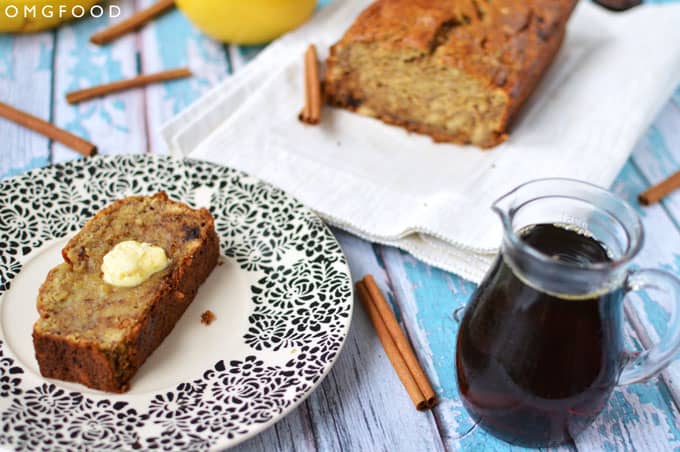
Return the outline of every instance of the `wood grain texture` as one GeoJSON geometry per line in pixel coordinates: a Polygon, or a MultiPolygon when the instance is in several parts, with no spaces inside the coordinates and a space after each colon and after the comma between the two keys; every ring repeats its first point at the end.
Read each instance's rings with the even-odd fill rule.
{"type": "Polygon", "coordinates": [[[190,69],[186,67],[181,67],[157,72],[147,73],[131,78],[86,88],[77,91],[73,91],[66,94],[67,101],[72,105],[92,99],[106,96],[110,94],[137,88],[145,87],[152,84],[161,83],[191,77],[192,73],[190,69]]]}
{"type": "MultiPolygon", "coordinates": [[[[442,450],[443,445],[431,412],[417,412],[402,387],[394,370],[389,362],[366,314],[357,303],[354,312],[351,334],[332,374],[321,386],[326,397],[310,399],[309,405],[313,420],[325,419],[324,423],[336,431],[338,435],[320,435],[318,441],[319,450],[371,450],[378,445],[397,445],[404,450],[442,450]]],[[[335,231],[349,261],[355,281],[363,274],[371,273],[384,294],[390,294],[388,279],[380,261],[373,251],[373,245],[343,232],[335,231]]]]}
{"type": "MultiPolygon", "coordinates": [[[[339,359],[329,375],[320,386],[294,414],[301,415],[301,411],[308,411],[314,441],[312,449],[308,449],[311,441],[307,437],[302,448],[297,442],[294,449],[290,444],[278,450],[388,450],[394,446],[401,450],[445,450],[431,412],[417,412],[387,358],[366,314],[357,302],[353,315],[351,330],[339,359]]],[[[365,273],[373,273],[383,293],[389,293],[386,275],[370,244],[346,233],[335,230],[336,235],[344,249],[351,266],[355,280],[365,273]]],[[[290,430],[290,424],[302,422],[290,415],[264,434],[273,440],[290,430]]],[[[236,448],[240,451],[272,450],[258,440],[254,439],[236,448]]]]}
{"type": "MultiPolygon", "coordinates": [[[[619,178],[620,183],[615,186],[615,191],[629,200],[638,191],[645,188],[660,175],[669,174],[680,168],[680,111],[677,100],[673,99],[664,108],[633,154],[630,165],[636,168],[640,176],[636,179],[632,177],[619,178]]],[[[646,243],[639,257],[635,263],[641,267],[661,268],[680,276],[680,196],[676,191],[657,205],[637,208],[642,218],[646,234],[646,243]]],[[[656,303],[657,294],[650,294],[633,304],[639,323],[638,330],[642,341],[647,347],[658,341],[659,337],[667,331],[667,323],[671,307],[668,302],[656,303]]],[[[677,359],[661,374],[676,405],[680,407],[680,363],[677,359]]]]}
{"type": "MultiPolygon", "coordinates": [[[[635,165],[639,168],[644,179],[644,188],[659,182],[669,176],[680,168],[680,94],[675,98],[671,99],[664,107],[657,117],[655,121],[643,138],[634,152],[632,159],[635,165]]],[[[677,220],[680,215],[680,191],[677,190],[664,198],[661,202],[667,213],[675,219],[676,225],[680,225],[677,220]]],[[[680,242],[680,237],[675,238],[680,242]]]]}
{"type": "Polygon", "coordinates": [[[96,152],[96,146],[69,132],[55,126],[49,121],[23,111],[3,102],[0,102],[0,117],[46,137],[51,140],[58,142],[79,153],[85,156],[93,156],[96,152]]]}
{"type": "MultiPolygon", "coordinates": [[[[259,434],[253,438],[237,446],[231,450],[243,452],[267,452],[274,450],[297,452],[312,452],[317,450],[312,421],[309,415],[309,411],[307,407],[307,401],[304,401],[298,408],[288,415],[282,420],[264,432],[259,434]]],[[[309,397],[315,397],[315,393],[309,397]]]]}
{"type": "MultiPolygon", "coordinates": [[[[59,28],[56,33],[57,41],[54,60],[53,123],[96,144],[101,154],[146,153],[147,145],[143,90],[139,89],[115,94],[74,106],[69,105],[64,96],[68,92],[139,75],[135,35],[128,35],[105,47],[99,47],[90,43],[89,38],[95,31],[104,27],[111,21],[105,17],[97,19],[92,18],[67,24],[59,28]]],[[[52,162],[60,162],[76,158],[74,152],[58,144],[52,146],[52,162]]],[[[131,15],[134,11],[134,4],[128,1],[119,0],[111,3],[119,5],[122,11],[121,18],[131,15]]]]}
{"type": "MultiPolygon", "coordinates": [[[[190,79],[176,81],[146,88],[146,121],[148,125],[149,148],[152,152],[164,154],[168,151],[158,132],[162,124],[207,92],[230,73],[230,65],[223,45],[208,38],[193,26],[180,11],[174,10],[162,16],[146,27],[138,36],[139,45],[142,50],[141,59],[143,70],[147,72],[155,72],[181,66],[189,66],[195,75],[190,79]]],[[[154,0],[137,0],[138,9],[151,5],[154,0]]]]}
{"type": "MultiPolygon", "coordinates": [[[[52,89],[51,83],[54,40],[52,33],[39,33],[31,35],[0,35],[0,100],[45,120],[50,120],[52,89]]],[[[49,140],[41,135],[28,131],[16,124],[0,118],[0,178],[17,175],[34,168],[49,164],[49,140]]]]}
{"type": "Polygon", "coordinates": [[[157,0],[147,8],[141,9],[134,14],[103,29],[94,34],[90,38],[91,42],[98,45],[104,45],[124,35],[135,31],[141,28],[153,20],[158,16],[171,9],[175,6],[174,0],[157,0]]]}
{"type": "MultiPolygon", "coordinates": [[[[476,286],[458,277],[426,265],[395,249],[371,244],[336,230],[355,278],[371,272],[388,299],[442,401],[432,412],[418,413],[413,408],[360,305],[356,305],[350,335],[334,369],[316,391],[283,421],[234,449],[239,451],[394,450],[438,451],[442,450],[501,451],[524,450],[497,440],[474,426],[462,407],[456,386],[453,362],[455,337],[458,325],[453,313],[466,304],[476,286]]],[[[107,25],[107,19],[88,19],[65,25],[55,32],[23,36],[0,36],[0,98],[97,143],[102,153],[167,152],[157,132],[160,125],[228,76],[229,72],[244,67],[263,47],[224,46],[201,35],[179,11],[172,11],[137,32],[101,49],[88,43],[89,35],[107,25]],[[73,107],[64,102],[64,92],[148,72],[188,65],[197,75],[191,79],[175,81],[119,94],[73,107]]],[[[648,382],[617,389],[601,417],[573,444],[552,450],[680,450],[680,362],[676,361],[661,376],[648,382]]],[[[680,87],[658,116],[614,184],[614,191],[635,205],[636,194],[680,168],[680,87]]],[[[634,265],[641,267],[664,268],[680,276],[680,193],[675,193],[654,207],[635,207],[642,218],[647,235],[646,243],[634,265]]],[[[73,152],[0,119],[0,179],[37,167],[78,157],[73,152]]],[[[626,332],[631,347],[650,347],[665,331],[669,305],[648,294],[625,302],[630,322],[626,332]]],[[[154,0],[117,1],[125,16],[150,5],[154,0]]]]}
{"type": "MultiPolygon", "coordinates": [[[[590,430],[579,439],[579,448],[596,444],[608,449],[620,450],[625,448],[655,450],[677,450],[680,446],[680,431],[678,405],[672,394],[677,392],[677,384],[672,384],[671,377],[674,372],[672,367],[646,383],[631,385],[617,390],[605,411],[590,430]]],[[[643,208],[635,203],[637,194],[645,187],[644,177],[631,159],[626,165],[612,186],[613,191],[636,207],[641,217],[646,236],[645,244],[633,264],[636,268],[667,268],[680,277],[680,268],[670,269],[667,264],[676,260],[680,249],[680,235],[664,209],[655,207],[643,208]]],[[[624,302],[631,336],[635,337],[640,346],[649,347],[658,340],[658,335],[652,340],[648,337],[656,331],[665,331],[668,319],[662,314],[668,311],[668,300],[659,299],[662,303],[655,302],[657,293],[641,297],[631,296],[624,302]]],[[[645,149],[644,138],[634,153],[635,157],[645,149]]]]}
{"type": "MultiPolygon", "coordinates": [[[[455,277],[431,268],[417,261],[407,254],[392,248],[384,248],[382,252],[389,277],[395,283],[394,290],[398,306],[406,324],[410,329],[412,341],[418,350],[421,363],[429,362],[429,373],[436,372],[435,384],[443,400],[434,411],[449,448],[471,450],[495,444],[500,450],[505,450],[505,445],[474,426],[465,412],[459,399],[454,372],[454,358],[455,340],[458,324],[453,315],[456,309],[465,304],[471,294],[472,286],[455,277]]],[[[678,414],[673,402],[663,397],[654,382],[617,389],[608,406],[592,427],[577,438],[577,448],[583,450],[604,450],[611,446],[617,449],[637,449],[654,446],[652,450],[671,450],[679,445],[676,428],[671,427],[678,414]],[[653,423],[656,418],[672,420],[667,423],[653,423]],[[618,431],[631,433],[625,437],[618,436],[618,431]]],[[[635,344],[635,331],[630,328],[631,342],[635,344]]]]}

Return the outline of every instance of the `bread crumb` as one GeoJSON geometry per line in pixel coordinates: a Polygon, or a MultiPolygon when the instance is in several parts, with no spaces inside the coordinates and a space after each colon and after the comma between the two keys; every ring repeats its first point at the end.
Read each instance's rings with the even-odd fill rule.
{"type": "Polygon", "coordinates": [[[211,324],[215,319],[216,318],[214,314],[211,310],[207,310],[201,314],[201,323],[202,323],[207,326],[211,324]]]}

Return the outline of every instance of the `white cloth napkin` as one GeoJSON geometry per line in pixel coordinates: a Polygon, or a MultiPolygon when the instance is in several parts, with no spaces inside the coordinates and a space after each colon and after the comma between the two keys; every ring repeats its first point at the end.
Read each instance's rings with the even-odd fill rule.
{"type": "Polygon", "coordinates": [[[369,0],[337,0],[304,26],[270,45],[251,63],[165,125],[162,132],[173,154],[213,161],[249,172],[291,193],[332,224],[372,241],[397,246],[426,262],[478,282],[487,269],[501,239],[500,223],[489,207],[496,198],[521,183],[539,177],[559,176],[579,179],[609,187],[637,141],[680,80],[680,4],[640,6],[624,13],[612,13],[583,0],[570,20],[567,37],[556,60],[530,100],[506,143],[490,151],[448,144],[435,144],[427,137],[409,133],[376,120],[337,109],[325,108],[320,126],[306,126],[296,119],[303,102],[303,52],[309,43],[315,43],[323,58],[369,0]]]}

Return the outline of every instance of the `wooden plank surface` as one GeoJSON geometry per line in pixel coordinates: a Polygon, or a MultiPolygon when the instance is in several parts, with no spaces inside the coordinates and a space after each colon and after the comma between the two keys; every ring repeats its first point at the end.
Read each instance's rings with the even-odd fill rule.
{"type": "MultiPolygon", "coordinates": [[[[630,164],[640,175],[636,182],[630,177],[624,182],[619,177],[619,183],[615,188],[616,192],[629,199],[635,196],[633,186],[645,187],[668,176],[680,167],[680,98],[673,97],[664,108],[633,154],[630,164]]],[[[680,276],[680,200],[679,193],[675,192],[654,206],[639,209],[646,231],[646,243],[636,263],[641,267],[661,268],[680,276]]],[[[667,323],[672,306],[667,299],[665,303],[657,303],[646,297],[635,305],[640,337],[646,347],[658,342],[661,335],[667,331],[667,323]]],[[[661,374],[676,405],[680,407],[680,361],[676,360],[661,374]]]]}
{"type": "MultiPolygon", "coordinates": [[[[0,100],[46,120],[51,120],[52,73],[54,38],[52,33],[47,32],[26,36],[0,35],[0,100]]],[[[47,165],[50,157],[49,140],[37,134],[30,132],[19,126],[0,118],[0,141],[2,148],[0,155],[0,178],[20,174],[31,169],[47,165]]]]}
{"type": "MultiPolygon", "coordinates": [[[[454,358],[455,336],[459,325],[453,314],[468,301],[474,286],[421,263],[407,254],[392,248],[383,248],[382,252],[390,280],[395,281],[394,292],[398,308],[410,329],[422,363],[428,363],[428,373],[436,375],[438,392],[447,396],[435,411],[449,448],[471,450],[494,444],[494,450],[520,449],[493,440],[484,432],[474,427],[459,402],[454,373],[454,358]]],[[[651,421],[663,410],[672,419],[677,418],[678,412],[671,400],[667,400],[659,394],[658,381],[645,384],[630,386],[616,391],[605,411],[591,428],[578,437],[576,446],[581,450],[603,450],[611,445],[618,449],[634,448],[643,445],[654,446],[654,450],[662,450],[666,447],[680,447],[677,426],[672,428],[665,424],[655,424],[651,421]],[[617,431],[632,431],[630,436],[618,436],[617,431]]],[[[634,343],[635,331],[629,331],[634,343]]]]}
{"type": "MultiPolygon", "coordinates": [[[[146,121],[149,140],[149,149],[155,153],[167,154],[167,149],[159,134],[161,125],[205,93],[230,73],[230,64],[223,45],[210,39],[193,27],[184,15],[174,10],[159,18],[139,33],[138,42],[141,53],[141,66],[144,73],[149,73],[186,66],[190,67],[194,74],[192,78],[146,87],[146,121]]],[[[156,0],[137,0],[138,9],[147,7],[156,0]]]]}
{"type": "MultiPolygon", "coordinates": [[[[287,450],[293,443],[296,450],[383,450],[397,444],[400,450],[444,450],[444,445],[432,412],[421,413],[415,410],[409,397],[402,387],[365,313],[358,303],[353,314],[352,327],[343,351],[329,376],[301,407],[266,432],[236,448],[240,451],[260,451],[271,450],[271,444],[280,444],[280,437],[291,438],[291,432],[299,432],[297,425],[309,425],[310,429],[302,442],[289,442],[278,450],[287,450]],[[301,419],[308,415],[307,424],[301,419]]],[[[355,282],[365,273],[373,273],[382,290],[388,293],[389,285],[379,257],[373,250],[373,245],[339,230],[334,230],[349,260],[355,282]]]]}
{"type": "MultiPolygon", "coordinates": [[[[335,231],[348,257],[355,280],[372,272],[389,300],[442,400],[433,412],[419,413],[413,409],[359,303],[355,309],[351,332],[336,366],[319,388],[290,415],[265,432],[236,448],[243,451],[296,450],[521,450],[493,438],[474,425],[462,408],[456,387],[453,360],[457,322],[453,314],[467,302],[475,286],[454,275],[432,268],[393,248],[373,245],[340,231],[335,231]]],[[[25,36],[0,36],[0,98],[97,143],[103,153],[167,152],[157,133],[159,125],[206,92],[231,71],[241,69],[262,47],[226,46],[204,37],[177,11],[172,11],[140,31],[101,49],[88,43],[89,35],[104,26],[108,19],[88,19],[64,26],[57,31],[25,36]],[[188,65],[197,73],[195,77],[111,96],[73,107],[65,103],[64,94],[68,91],[133,75],[188,65]]],[[[558,450],[680,450],[680,363],[676,362],[659,377],[643,384],[618,389],[595,424],[573,443],[558,450]]],[[[640,190],[680,168],[680,88],[665,106],[613,186],[614,191],[632,203],[640,190]]],[[[648,238],[635,266],[665,268],[680,276],[680,192],[656,206],[639,209],[648,238]]],[[[0,177],[8,177],[45,164],[76,158],[73,152],[0,119],[0,177]]],[[[669,303],[652,301],[652,296],[629,301],[627,312],[631,319],[627,332],[632,347],[650,346],[665,332],[669,303]]],[[[150,4],[152,0],[118,1],[125,16],[150,4]]]]}
{"type": "MultiPolygon", "coordinates": [[[[57,42],[54,57],[53,123],[96,144],[102,154],[146,153],[147,145],[143,90],[139,89],[118,93],[72,106],[66,102],[65,96],[67,92],[138,75],[136,35],[131,34],[102,47],[90,43],[89,38],[93,33],[103,28],[112,20],[104,17],[73,22],[60,27],[56,32],[57,42]]],[[[55,142],[52,146],[52,161],[56,163],[76,158],[77,153],[55,142]]],[[[121,7],[121,19],[135,12],[134,3],[123,0],[110,2],[121,7]]]]}

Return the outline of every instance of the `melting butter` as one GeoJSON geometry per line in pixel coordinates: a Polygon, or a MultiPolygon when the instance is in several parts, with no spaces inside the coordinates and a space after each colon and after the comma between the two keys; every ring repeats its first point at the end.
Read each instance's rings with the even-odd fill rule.
{"type": "Polygon", "coordinates": [[[121,242],[116,245],[104,256],[101,268],[105,282],[118,287],[134,287],[144,282],[153,274],[163,270],[168,266],[169,260],[163,248],[146,243],[131,240],[121,242]]]}

